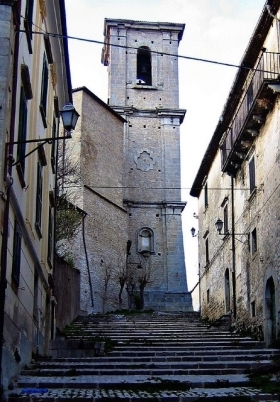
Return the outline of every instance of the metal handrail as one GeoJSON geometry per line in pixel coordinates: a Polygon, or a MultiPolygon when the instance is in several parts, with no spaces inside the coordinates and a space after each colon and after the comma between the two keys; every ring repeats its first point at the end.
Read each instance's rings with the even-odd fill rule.
{"type": "Polygon", "coordinates": [[[222,166],[224,166],[233,147],[242,130],[247,117],[254,104],[260,89],[264,81],[277,80],[280,73],[280,54],[272,52],[264,52],[261,57],[255,69],[248,87],[232,121],[232,125],[228,130],[223,143],[221,146],[223,158],[222,166]]]}

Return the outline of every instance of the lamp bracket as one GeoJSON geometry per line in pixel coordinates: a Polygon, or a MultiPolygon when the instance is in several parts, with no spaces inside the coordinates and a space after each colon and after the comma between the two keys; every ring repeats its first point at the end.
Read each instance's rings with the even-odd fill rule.
{"type": "Polygon", "coordinates": [[[8,163],[10,166],[14,166],[21,162],[21,160],[25,159],[26,158],[37,150],[42,146],[44,146],[46,143],[51,144],[53,140],[54,141],[66,139],[70,139],[71,137],[70,131],[69,133],[68,131],[68,135],[64,136],[54,137],[50,137],[42,139],[34,139],[22,141],[8,142],[6,144],[7,147],[11,145],[21,144],[30,143],[36,143],[40,142],[40,144],[28,153],[20,160],[15,161],[13,155],[9,154],[7,158],[8,163]]]}

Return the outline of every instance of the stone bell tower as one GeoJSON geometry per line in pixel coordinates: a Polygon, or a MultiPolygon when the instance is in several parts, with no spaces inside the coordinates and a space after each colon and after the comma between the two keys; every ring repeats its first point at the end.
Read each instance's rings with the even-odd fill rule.
{"type": "Polygon", "coordinates": [[[191,296],[187,288],[181,216],[185,203],[181,202],[180,179],[180,127],[186,111],[179,108],[178,67],[178,46],[184,30],[184,24],[151,22],[116,19],[105,19],[104,37],[105,45],[102,52],[102,63],[108,67],[109,87],[108,104],[123,117],[127,120],[124,136],[124,204],[128,212],[128,248],[127,269],[132,282],[136,285],[135,289],[144,287],[145,308],[169,311],[192,311],[191,296]]]}

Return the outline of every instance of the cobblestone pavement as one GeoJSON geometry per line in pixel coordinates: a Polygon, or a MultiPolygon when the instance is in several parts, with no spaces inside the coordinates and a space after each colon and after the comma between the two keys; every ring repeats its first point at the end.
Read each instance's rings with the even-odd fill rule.
{"type": "Polygon", "coordinates": [[[231,387],[229,388],[207,388],[209,389],[196,388],[186,391],[177,391],[173,390],[167,391],[140,391],[112,389],[78,389],[74,388],[60,389],[41,389],[40,393],[38,389],[23,389],[21,394],[16,395],[10,392],[10,399],[13,395],[18,401],[32,401],[33,399],[45,401],[60,401],[72,399],[78,401],[92,401],[102,399],[119,399],[127,401],[134,401],[145,399],[154,399],[158,401],[162,399],[165,401],[179,401],[183,402],[196,401],[198,398],[217,399],[223,400],[224,398],[233,397],[238,401],[237,397],[239,396],[243,401],[245,397],[251,398],[251,401],[275,401],[279,400],[277,396],[269,395],[263,393],[257,389],[245,387],[231,387]]]}

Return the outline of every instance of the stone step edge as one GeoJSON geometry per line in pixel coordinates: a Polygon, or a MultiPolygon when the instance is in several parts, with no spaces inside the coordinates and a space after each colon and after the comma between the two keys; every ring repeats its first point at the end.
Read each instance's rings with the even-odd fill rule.
{"type": "Polygon", "coordinates": [[[71,376],[61,376],[51,377],[47,376],[43,377],[19,377],[17,380],[17,388],[35,387],[40,388],[56,388],[60,387],[65,388],[83,388],[84,385],[88,388],[120,388],[129,388],[137,386],[142,387],[161,386],[174,385],[182,387],[184,386],[194,388],[229,387],[249,386],[249,380],[246,374],[216,374],[211,375],[207,374],[198,375],[194,374],[192,375],[163,375],[159,376],[147,375],[126,375],[124,380],[122,376],[106,375],[101,375],[93,377],[92,375],[77,376],[78,380],[75,375],[71,376]]]}

